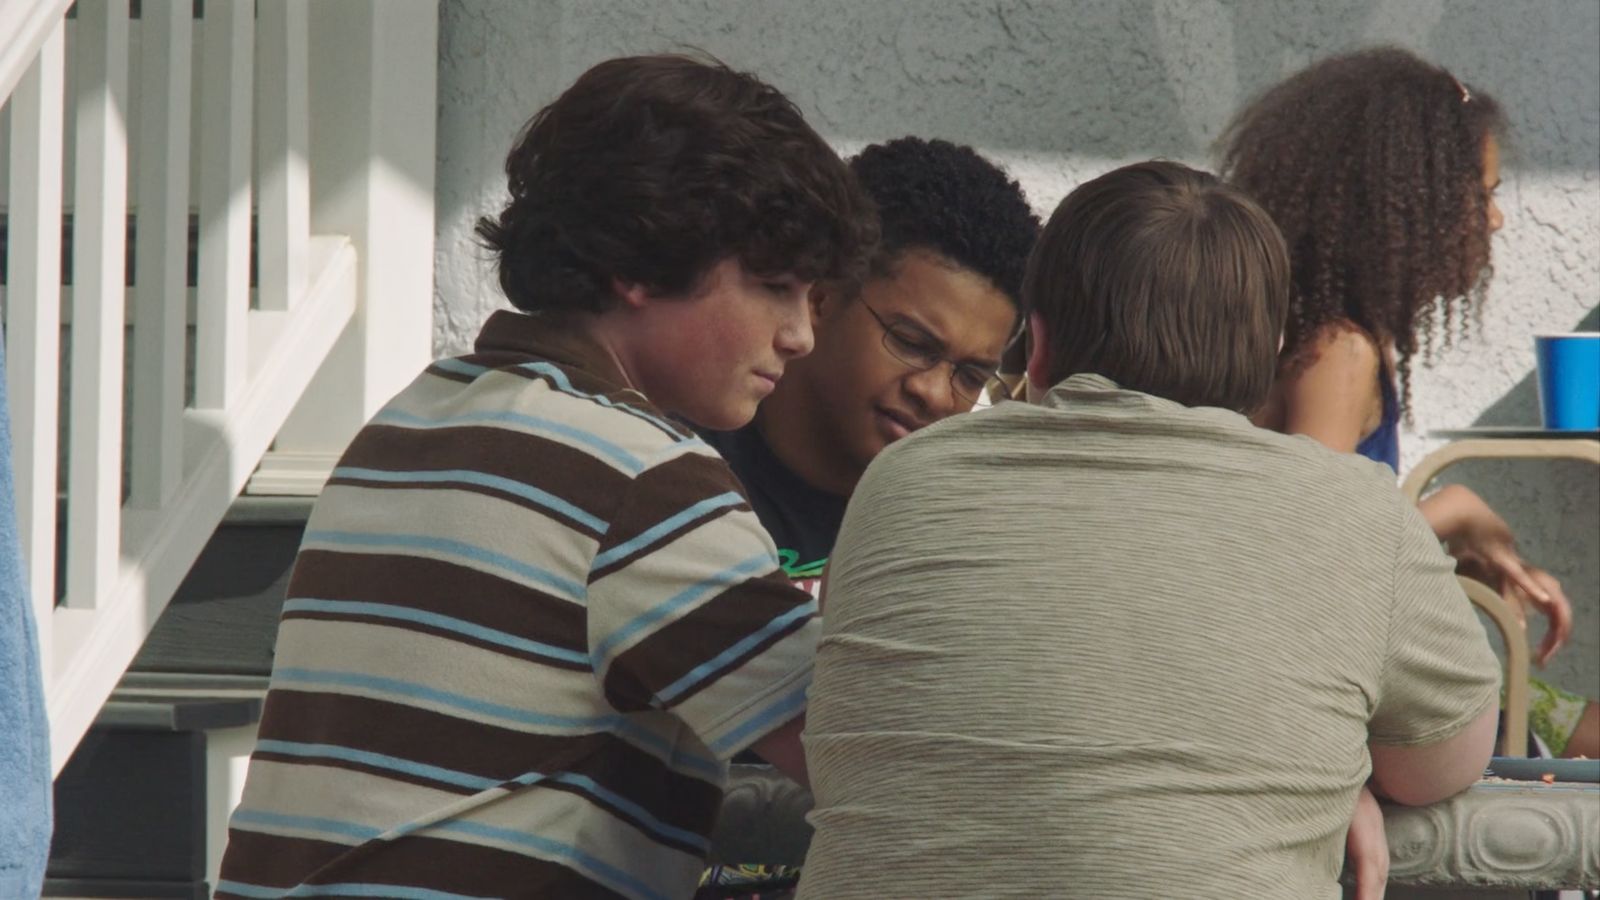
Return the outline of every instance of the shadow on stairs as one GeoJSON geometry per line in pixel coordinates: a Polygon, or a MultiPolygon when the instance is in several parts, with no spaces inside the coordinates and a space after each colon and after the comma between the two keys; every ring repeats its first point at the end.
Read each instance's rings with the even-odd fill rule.
{"type": "Polygon", "coordinates": [[[211,539],[55,784],[56,822],[44,896],[94,898],[206,898],[220,858],[227,816],[237,799],[270,674],[279,613],[312,498],[244,498],[237,501],[211,539]]]}

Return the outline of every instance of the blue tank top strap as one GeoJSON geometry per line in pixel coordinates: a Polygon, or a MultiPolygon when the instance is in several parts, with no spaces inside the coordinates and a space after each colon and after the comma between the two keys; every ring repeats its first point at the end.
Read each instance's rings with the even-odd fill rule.
{"type": "Polygon", "coordinates": [[[1398,472],[1399,454],[1399,436],[1398,431],[1399,409],[1398,393],[1393,376],[1387,370],[1379,373],[1382,410],[1379,425],[1358,444],[1356,453],[1367,458],[1387,465],[1398,472]]]}

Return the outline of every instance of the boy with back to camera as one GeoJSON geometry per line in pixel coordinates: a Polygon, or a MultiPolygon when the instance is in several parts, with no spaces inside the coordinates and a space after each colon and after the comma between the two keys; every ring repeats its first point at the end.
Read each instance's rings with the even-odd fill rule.
{"type": "MultiPolygon", "coordinates": [[[[816,349],[795,364],[749,425],[734,433],[707,433],[747,488],[761,522],[774,537],[789,574],[813,590],[836,538],[849,496],[874,457],[901,437],[970,409],[979,394],[996,386],[995,366],[1026,314],[1021,295],[1024,270],[1040,226],[1017,182],[970,147],[907,136],[865,148],[848,163],[878,211],[881,239],[868,279],[852,292],[820,285],[813,293],[816,349]]],[[[701,896],[731,897],[734,889],[774,896],[798,879],[794,871],[778,867],[718,866],[701,896]]],[[[1354,874],[1381,883],[1384,860],[1380,818],[1377,831],[1363,845],[1360,820],[1352,823],[1349,860],[1354,874]]],[[[932,468],[923,475],[935,483],[950,476],[932,468]]]]}
{"type": "MultiPolygon", "coordinates": [[[[1022,293],[1030,311],[1029,402],[942,422],[886,448],[856,487],[830,563],[828,605],[804,743],[817,805],[801,900],[926,896],[1119,896],[1258,897],[1336,898],[1345,835],[1367,782],[1400,803],[1431,804],[1468,787],[1483,771],[1494,735],[1500,668],[1438,542],[1383,466],[1250,424],[1271,386],[1288,303],[1289,257],[1275,225],[1257,205],[1211,176],[1174,163],[1150,162],[1121,168],[1076,188],[1055,211],[1032,254],[1022,293]]],[[[1381,896],[1381,877],[1362,895],[1381,896]]]]}
{"type": "Polygon", "coordinates": [[[519,312],[495,312],[468,356],[436,362],[363,428],[335,470],[309,521],[284,608],[272,681],[242,803],[232,819],[218,897],[308,895],[682,898],[694,892],[731,757],[747,747],[802,782],[806,773],[798,742],[818,625],[812,598],[787,583],[772,546],[723,460],[672,417],[710,428],[740,428],[812,341],[807,295],[814,280],[854,278],[876,241],[872,216],[843,164],[781,93],[751,76],[685,57],[620,58],[597,65],[531,120],[506,161],[510,202],[479,231],[498,258],[500,283],[519,312]]]}

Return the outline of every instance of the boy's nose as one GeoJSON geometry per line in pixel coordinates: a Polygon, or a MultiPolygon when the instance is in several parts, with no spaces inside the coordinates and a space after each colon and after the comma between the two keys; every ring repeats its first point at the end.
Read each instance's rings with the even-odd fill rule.
{"type": "Polygon", "coordinates": [[[930,369],[909,373],[902,382],[906,393],[915,399],[932,418],[941,418],[953,413],[959,400],[954,394],[948,362],[941,361],[930,369]]]}
{"type": "Polygon", "coordinates": [[[804,313],[792,319],[780,328],[775,341],[775,345],[779,352],[788,358],[800,357],[809,354],[814,347],[815,341],[809,314],[804,313]]]}

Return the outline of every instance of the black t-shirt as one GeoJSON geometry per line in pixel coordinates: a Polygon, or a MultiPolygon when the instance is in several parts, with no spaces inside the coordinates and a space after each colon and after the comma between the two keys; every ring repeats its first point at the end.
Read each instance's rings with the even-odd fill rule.
{"type": "Polygon", "coordinates": [[[777,545],[781,564],[791,579],[804,582],[815,593],[814,580],[819,579],[837,536],[847,504],[847,498],[820,490],[803,481],[774,455],[755,424],[751,424],[742,429],[729,432],[702,431],[701,436],[724,457],[745,488],[755,512],[777,545]]]}

